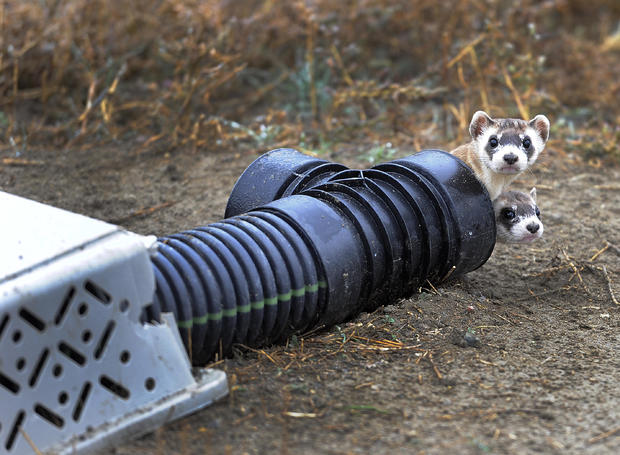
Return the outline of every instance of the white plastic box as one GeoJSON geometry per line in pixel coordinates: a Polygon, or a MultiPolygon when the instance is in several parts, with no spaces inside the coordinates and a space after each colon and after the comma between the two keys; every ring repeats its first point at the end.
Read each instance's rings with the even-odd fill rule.
{"type": "Polygon", "coordinates": [[[229,393],[225,374],[219,370],[202,369],[192,370],[172,315],[164,315],[163,323],[156,325],[139,322],[142,309],[151,302],[155,285],[150,257],[155,238],[139,236],[106,223],[9,194],[0,192],[0,454],[57,453],[86,453],[153,430],[164,423],[202,408],[229,393]]]}

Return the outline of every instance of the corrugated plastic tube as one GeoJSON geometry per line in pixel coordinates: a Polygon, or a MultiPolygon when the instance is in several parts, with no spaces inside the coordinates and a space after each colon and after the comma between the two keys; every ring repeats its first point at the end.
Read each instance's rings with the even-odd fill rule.
{"type": "Polygon", "coordinates": [[[302,332],[316,326],[329,326],[414,292],[428,280],[435,283],[476,269],[486,262],[494,248],[496,231],[492,204],[486,191],[469,168],[458,159],[442,151],[429,150],[365,170],[351,170],[341,165],[310,157],[291,149],[280,149],[266,153],[249,166],[234,186],[223,221],[157,239],[157,253],[152,259],[156,280],[156,294],[145,315],[146,320],[159,320],[160,312],[173,312],[183,341],[194,363],[201,364],[213,358],[216,353],[229,354],[234,343],[256,346],[277,342],[296,332],[302,332]]]}

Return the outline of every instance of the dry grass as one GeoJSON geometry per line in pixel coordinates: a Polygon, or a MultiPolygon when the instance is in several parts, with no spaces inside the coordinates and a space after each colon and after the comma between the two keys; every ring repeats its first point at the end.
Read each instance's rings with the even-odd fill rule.
{"type": "Polygon", "coordinates": [[[541,111],[549,115],[562,137],[587,143],[586,159],[619,158],[620,93],[620,4],[615,0],[484,1],[372,0],[334,2],[330,0],[283,1],[163,0],[4,0],[0,1],[0,139],[5,147],[20,151],[35,145],[74,147],[121,140],[130,143],[138,151],[156,147],[184,146],[193,149],[223,149],[248,140],[258,148],[286,144],[319,150],[328,141],[340,141],[362,136],[367,141],[405,142],[416,147],[425,146],[428,130],[447,145],[463,139],[472,112],[481,107],[495,114],[527,117],[541,111]]]}

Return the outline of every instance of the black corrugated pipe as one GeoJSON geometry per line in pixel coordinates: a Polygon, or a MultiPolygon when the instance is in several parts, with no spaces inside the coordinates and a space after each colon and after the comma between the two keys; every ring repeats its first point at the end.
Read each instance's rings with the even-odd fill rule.
{"type": "Polygon", "coordinates": [[[491,202],[486,191],[469,168],[456,158],[444,152],[431,150],[363,170],[352,170],[286,148],[264,154],[248,167],[233,189],[223,221],[158,239],[158,253],[153,259],[157,288],[153,304],[147,310],[147,320],[158,320],[160,311],[173,311],[183,340],[195,364],[204,363],[218,352],[229,353],[233,343],[256,345],[277,341],[293,333],[318,325],[331,325],[395,299],[412,294],[427,279],[436,282],[474,270],[486,262],[495,244],[495,221],[491,202]]]}

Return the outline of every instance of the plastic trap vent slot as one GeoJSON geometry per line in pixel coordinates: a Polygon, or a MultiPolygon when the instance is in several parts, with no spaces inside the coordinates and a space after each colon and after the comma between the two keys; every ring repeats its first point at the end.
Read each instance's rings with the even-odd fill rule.
{"type": "Polygon", "coordinates": [[[40,452],[57,454],[88,453],[117,443],[131,434],[138,435],[155,429],[162,424],[203,407],[228,393],[225,375],[221,371],[199,369],[193,374],[173,317],[165,313],[158,325],[141,323],[140,316],[144,307],[153,300],[155,284],[148,248],[155,241],[120,230],[114,226],[0,192],[0,211],[15,213],[14,222],[0,224],[0,249],[4,254],[0,269],[0,445],[0,455],[17,455],[40,452]],[[15,271],[8,267],[5,258],[15,260],[15,271]],[[41,227],[40,219],[49,220],[45,227],[41,227]]]}

